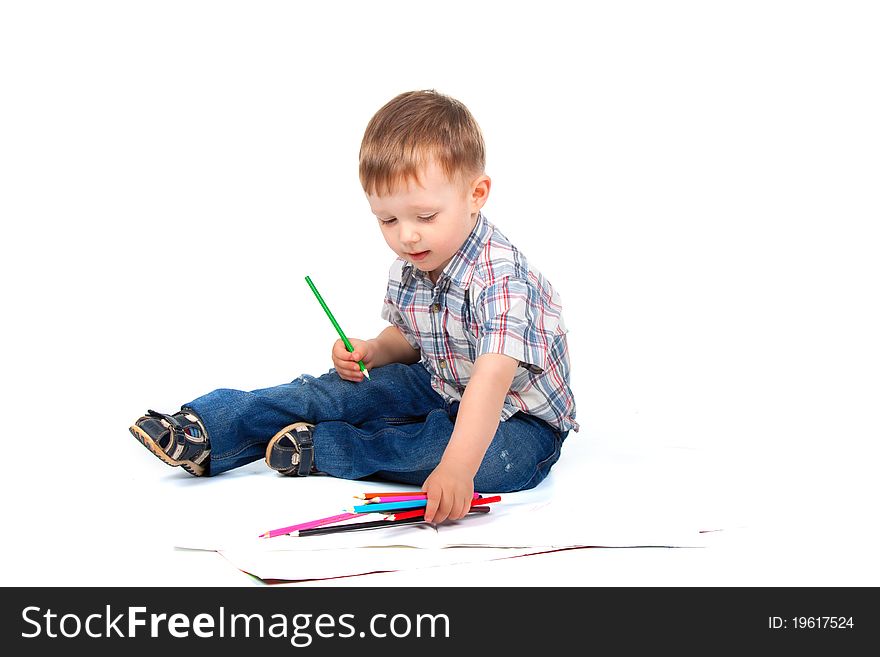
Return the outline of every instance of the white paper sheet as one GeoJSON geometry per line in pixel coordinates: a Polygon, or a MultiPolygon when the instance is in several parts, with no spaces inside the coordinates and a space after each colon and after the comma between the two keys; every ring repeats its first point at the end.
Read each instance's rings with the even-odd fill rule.
{"type": "Polygon", "coordinates": [[[294,480],[264,473],[216,482],[212,489],[191,487],[187,494],[200,490],[218,511],[231,499],[274,500],[254,506],[252,514],[222,513],[222,521],[211,521],[209,514],[201,523],[182,526],[175,544],[182,548],[217,551],[238,568],[265,580],[311,580],[377,572],[434,567],[504,558],[577,547],[702,547],[707,539],[699,530],[718,529],[720,523],[707,523],[702,487],[709,473],[700,458],[692,453],[665,449],[645,451],[628,455],[606,449],[561,462],[546,481],[533,490],[504,494],[487,515],[471,515],[459,521],[435,526],[418,524],[363,531],[303,537],[281,536],[268,539],[258,537],[265,531],[339,513],[359,492],[407,489],[398,484],[340,480],[327,477],[294,480]]]}

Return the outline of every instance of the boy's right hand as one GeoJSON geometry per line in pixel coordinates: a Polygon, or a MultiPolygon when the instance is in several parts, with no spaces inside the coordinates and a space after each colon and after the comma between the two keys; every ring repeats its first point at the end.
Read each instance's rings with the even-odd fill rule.
{"type": "Polygon", "coordinates": [[[364,378],[357,361],[363,361],[365,367],[370,370],[376,346],[370,341],[355,339],[349,340],[354,349],[353,353],[347,350],[343,341],[339,338],[334,344],[332,350],[332,358],[335,369],[342,379],[354,382],[361,382],[364,378]]]}

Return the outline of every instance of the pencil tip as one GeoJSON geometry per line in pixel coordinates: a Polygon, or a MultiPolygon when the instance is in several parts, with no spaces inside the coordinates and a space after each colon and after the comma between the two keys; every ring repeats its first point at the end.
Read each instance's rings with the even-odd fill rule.
{"type": "Polygon", "coordinates": [[[363,373],[366,379],[370,380],[370,375],[367,369],[365,369],[364,368],[363,373]]]}

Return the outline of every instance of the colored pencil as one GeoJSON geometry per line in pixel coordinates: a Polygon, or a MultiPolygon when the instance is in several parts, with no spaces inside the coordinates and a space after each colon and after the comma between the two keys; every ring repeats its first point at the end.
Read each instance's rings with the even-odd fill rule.
{"type": "MultiPolygon", "coordinates": [[[[332,534],[337,533],[385,528],[402,525],[421,524],[425,524],[423,513],[419,516],[410,516],[403,514],[396,514],[388,516],[386,519],[374,521],[317,527],[296,532],[292,535],[301,537],[332,534]]],[[[474,507],[468,513],[488,513],[491,509],[488,507],[474,507]]]]}
{"type": "MultiPolygon", "coordinates": [[[[349,511],[329,517],[313,520],[282,528],[268,531],[260,535],[260,538],[270,538],[282,535],[302,535],[298,532],[309,530],[355,518],[361,517],[366,513],[378,513],[383,511],[400,510],[395,514],[379,522],[387,522],[390,517],[398,520],[424,516],[427,499],[417,499],[385,504],[370,503],[352,508],[364,510],[358,511],[349,511]]],[[[476,511],[475,507],[500,501],[500,496],[474,498],[470,509],[476,511]]]]}
{"type": "MultiPolygon", "coordinates": [[[[489,510],[489,507],[484,505],[498,501],[500,501],[500,496],[491,496],[493,497],[478,498],[471,502],[470,511],[475,511],[480,512],[489,510]]],[[[408,511],[405,511],[396,513],[395,517],[399,518],[406,517],[411,517],[424,516],[426,509],[424,508],[419,508],[408,511]]]]}
{"type": "Polygon", "coordinates": [[[403,497],[412,495],[422,497],[428,496],[426,492],[416,491],[409,491],[407,492],[374,492],[355,495],[354,498],[359,499],[372,499],[378,497],[403,497]]]}
{"type": "MultiPolygon", "coordinates": [[[[393,517],[397,519],[404,519],[416,517],[424,517],[425,509],[415,509],[408,511],[404,511],[393,514],[393,517]]],[[[473,503],[468,512],[486,513],[490,511],[490,506],[474,506],[473,503]]]]}
{"type": "MultiPolygon", "coordinates": [[[[333,315],[315,286],[308,275],[304,278],[317,299],[343,342],[346,348],[350,353],[354,351],[354,348],[333,315]]],[[[368,380],[370,376],[362,360],[358,361],[359,368],[368,380]]]]}
{"type": "MultiPolygon", "coordinates": [[[[426,499],[424,495],[417,495],[389,496],[385,495],[380,497],[373,497],[366,501],[365,504],[373,504],[391,502],[395,502],[417,500],[421,500],[426,499]]],[[[476,499],[479,497],[479,493],[474,493],[473,498],[476,499]]]]}
{"type": "MultiPolygon", "coordinates": [[[[404,497],[409,496],[426,497],[428,493],[421,491],[409,491],[405,492],[369,492],[352,496],[357,499],[374,499],[378,497],[388,498],[389,497],[404,497]]],[[[475,497],[482,495],[478,492],[474,492],[475,497]]]]}
{"type": "Polygon", "coordinates": [[[398,502],[418,500],[424,500],[426,499],[425,495],[403,495],[399,496],[384,496],[371,498],[365,501],[365,504],[374,504],[392,502],[398,502]]]}
{"type": "Polygon", "coordinates": [[[424,523],[424,518],[412,518],[408,519],[391,521],[385,520],[370,521],[343,525],[333,525],[298,531],[292,535],[301,537],[319,535],[323,535],[363,530],[383,528],[399,525],[415,524],[424,523]]]}
{"type": "Polygon", "coordinates": [[[400,509],[408,509],[427,506],[427,498],[422,499],[385,503],[357,505],[352,507],[345,508],[344,511],[350,513],[368,513],[375,512],[394,511],[400,509]]]}
{"type": "Polygon", "coordinates": [[[418,517],[423,518],[425,513],[425,509],[423,508],[414,509],[405,511],[399,511],[392,515],[397,519],[404,519],[418,517]]]}
{"type": "Polygon", "coordinates": [[[350,513],[344,513],[336,515],[301,523],[287,527],[271,530],[259,536],[262,538],[270,538],[281,535],[289,534],[295,531],[309,529],[328,524],[339,522],[360,516],[360,514],[350,513]]]}
{"type": "MultiPolygon", "coordinates": [[[[400,509],[413,509],[427,506],[428,499],[418,499],[398,502],[380,503],[376,504],[372,503],[361,505],[357,505],[344,510],[349,513],[363,513],[393,511],[400,509]]],[[[472,506],[487,504],[500,501],[500,496],[475,498],[472,502],[472,506]]]]}

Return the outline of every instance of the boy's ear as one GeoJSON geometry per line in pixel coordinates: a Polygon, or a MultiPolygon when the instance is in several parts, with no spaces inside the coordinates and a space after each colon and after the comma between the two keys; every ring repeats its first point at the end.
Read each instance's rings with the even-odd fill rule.
{"type": "Polygon", "coordinates": [[[487,175],[482,175],[474,180],[471,186],[470,202],[471,204],[471,212],[475,213],[482,209],[488,198],[491,186],[491,180],[487,175]]]}

